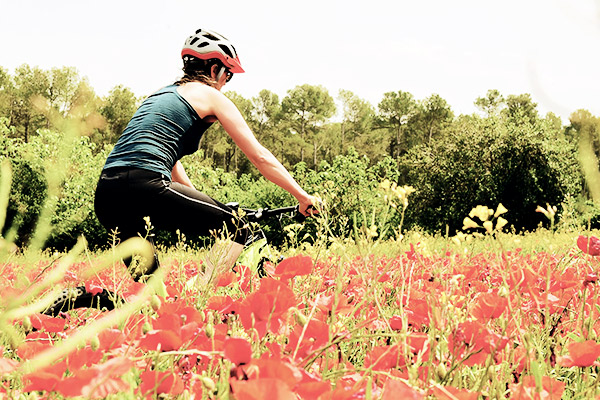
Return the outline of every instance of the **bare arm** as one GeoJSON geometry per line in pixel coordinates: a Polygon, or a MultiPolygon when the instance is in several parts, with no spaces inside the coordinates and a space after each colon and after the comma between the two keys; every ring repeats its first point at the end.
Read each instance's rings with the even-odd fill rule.
{"type": "Polygon", "coordinates": [[[260,144],[252,132],[235,104],[218,90],[199,83],[191,83],[177,89],[194,108],[201,118],[216,118],[236,144],[265,178],[283,188],[296,198],[299,203],[301,213],[309,216],[308,208],[317,204],[316,199],[303,190],[287,170],[270,151],[260,144]]]}
{"type": "Polygon", "coordinates": [[[175,165],[172,170],[172,181],[180,183],[184,185],[192,188],[195,189],[195,188],[184,169],[180,161],[177,161],[175,165]]]}

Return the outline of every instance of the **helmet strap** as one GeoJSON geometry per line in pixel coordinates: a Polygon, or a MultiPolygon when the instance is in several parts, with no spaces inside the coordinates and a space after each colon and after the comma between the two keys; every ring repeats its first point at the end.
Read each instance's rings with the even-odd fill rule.
{"type": "Polygon", "coordinates": [[[226,69],[223,65],[223,67],[220,67],[220,69],[217,75],[217,79],[216,79],[218,83],[220,81],[223,75],[226,71],[226,69]]]}

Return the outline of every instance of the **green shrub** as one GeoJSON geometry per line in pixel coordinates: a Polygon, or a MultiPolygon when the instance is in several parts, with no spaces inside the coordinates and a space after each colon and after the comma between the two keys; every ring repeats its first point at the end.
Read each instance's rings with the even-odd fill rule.
{"type": "Polygon", "coordinates": [[[519,231],[535,229],[543,220],[543,216],[535,212],[537,205],[560,205],[568,195],[577,195],[581,190],[581,179],[574,145],[563,138],[552,136],[544,121],[516,124],[494,117],[484,119],[472,116],[456,124],[457,128],[430,146],[421,146],[413,149],[400,161],[401,181],[418,189],[414,196],[413,206],[408,208],[407,221],[411,226],[419,226],[430,231],[444,232],[447,225],[450,235],[461,228],[463,219],[475,205],[497,206],[501,202],[509,211],[505,218],[519,231]]]}
{"type": "Polygon", "coordinates": [[[44,176],[44,171],[40,158],[34,158],[26,159],[22,156],[23,150],[22,142],[9,138],[8,120],[0,117],[0,161],[7,158],[10,162],[12,171],[12,184],[10,192],[5,224],[1,233],[5,237],[11,229],[15,229],[15,243],[22,245],[27,243],[33,233],[47,196],[47,182],[44,176]]]}

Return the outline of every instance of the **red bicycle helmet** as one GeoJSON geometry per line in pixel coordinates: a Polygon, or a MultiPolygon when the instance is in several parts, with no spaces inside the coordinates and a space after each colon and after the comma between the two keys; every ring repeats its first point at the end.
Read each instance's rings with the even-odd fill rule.
{"type": "Polygon", "coordinates": [[[227,38],[213,31],[202,29],[198,29],[195,33],[188,38],[185,43],[181,53],[182,57],[189,56],[193,56],[205,60],[214,58],[219,59],[228,70],[233,73],[241,73],[245,72],[241,65],[236,51],[234,47],[227,38]]]}

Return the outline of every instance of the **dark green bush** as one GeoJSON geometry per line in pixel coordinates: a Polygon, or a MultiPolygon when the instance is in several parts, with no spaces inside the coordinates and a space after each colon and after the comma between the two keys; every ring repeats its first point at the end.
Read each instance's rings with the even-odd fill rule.
{"type": "Polygon", "coordinates": [[[33,234],[45,201],[47,194],[47,183],[42,171],[32,163],[22,159],[16,158],[11,158],[12,176],[13,183],[10,192],[5,225],[2,233],[5,237],[10,229],[16,229],[16,234],[15,243],[20,246],[28,242],[33,234]]]}
{"type": "Polygon", "coordinates": [[[9,196],[8,207],[6,211],[6,220],[1,233],[5,237],[11,229],[15,229],[16,236],[15,241],[19,246],[28,242],[34,232],[38,219],[47,196],[47,184],[40,158],[26,159],[22,157],[23,148],[20,141],[9,138],[10,129],[8,125],[8,120],[0,117],[0,160],[5,159],[10,161],[12,173],[12,184],[9,196]]]}
{"type": "Polygon", "coordinates": [[[561,137],[554,135],[543,120],[532,123],[517,124],[493,117],[484,119],[471,116],[456,124],[456,128],[430,146],[421,146],[413,149],[400,161],[401,183],[412,184],[417,190],[407,214],[407,222],[413,226],[419,226],[428,230],[444,232],[447,225],[450,235],[461,228],[463,219],[475,205],[485,205],[492,208],[501,203],[510,211],[505,216],[513,227],[519,231],[535,229],[543,220],[543,215],[535,212],[536,206],[560,205],[567,195],[575,195],[581,192],[581,179],[574,145],[561,137]]]}

